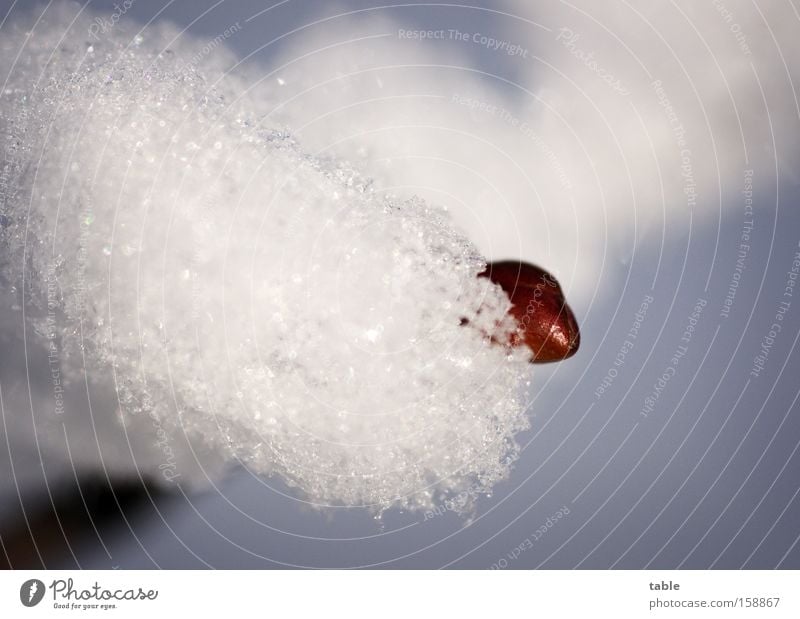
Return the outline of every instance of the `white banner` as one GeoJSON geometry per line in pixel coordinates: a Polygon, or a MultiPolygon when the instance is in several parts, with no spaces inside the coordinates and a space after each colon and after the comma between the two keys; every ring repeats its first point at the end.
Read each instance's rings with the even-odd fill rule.
{"type": "Polygon", "coordinates": [[[223,617],[227,619],[242,617],[368,617],[372,619],[420,617],[487,617],[540,616],[665,617],[682,616],[800,618],[799,575],[796,571],[694,571],[666,572],[622,571],[605,572],[585,571],[443,571],[435,572],[413,571],[307,572],[293,571],[169,571],[9,572],[0,575],[0,617],[26,618],[103,616],[112,617],[223,617]]]}

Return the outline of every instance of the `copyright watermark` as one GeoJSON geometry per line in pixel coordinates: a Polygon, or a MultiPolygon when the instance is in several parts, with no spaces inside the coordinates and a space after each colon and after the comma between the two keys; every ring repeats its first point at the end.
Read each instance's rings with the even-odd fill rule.
{"type": "Polygon", "coordinates": [[[628,96],[631,92],[623,86],[620,79],[616,77],[602,66],[596,57],[596,51],[587,51],[583,49],[578,45],[581,35],[563,26],[558,32],[556,41],[561,43],[570,53],[574,57],[595,74],[604,82],[610,86],[614,91],[623,96],[628,96]]]}
{"type": "Polygon", "coordinates": [[[570,509],[565,505],[555,513],[549,517],[535,530],[517,546],[491,565],[490,569],[495,570],[500,570],[505,569],[518,560],[521,555],[528,550],[532,549],[536,543],[544,537],[550,530],[571,513],[570,509]]]}
{"type": "Polygon", "coordinates": [[[573,186],[563,165],[551,146],[535,131],[532,125],[516,116],[505,108],[477,98],[454,93],[451,98],[451,102],[457,105],[466,107],[472,111],[485,113],[497,118],[518,131],[524,136],[533,142],[547,161],[563,189],[572,192],[573,186]]]}
{"type": "Polygon", "coordinates": [[[134,5],[134,0],[124,0],[123,2],[114,4],[114,10],[109,17],[96,17],[88,28],[88,35],[96,41],[100,40],[100,35],[104,35],[114,28],[120,20],[130,9],[134,5]]]}
{"type": "Polygon", "coordinates": [[[418,41],[431,40],[442,40],[469,43],[482,47],[490,51],[502,53],[512,57],[528,58],[530,53],[528,49],[518,44],[505,39],[500,39],[478,32],[468,32],[455,29],[421,30],[412,30],[398,29],[398,39],[418,41]]]}

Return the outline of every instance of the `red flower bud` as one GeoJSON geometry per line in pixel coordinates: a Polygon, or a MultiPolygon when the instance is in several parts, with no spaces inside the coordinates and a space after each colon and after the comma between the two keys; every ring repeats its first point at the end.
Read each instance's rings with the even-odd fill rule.
{"type": "Polygon", "coordinates": [[[531,363],[538,363],[558,361],[571,357],[578,350],[580,339],[579,327],[573,313],[567,304],[559,284],[547,271],[528,263],[516,261],[491,262],[479,276],[486,277],[500,286],[507,294],[512,304],[510,312],[517,320],[518,328],[507,343],[512,346],[527,346],[532,352],[531,363]]]}

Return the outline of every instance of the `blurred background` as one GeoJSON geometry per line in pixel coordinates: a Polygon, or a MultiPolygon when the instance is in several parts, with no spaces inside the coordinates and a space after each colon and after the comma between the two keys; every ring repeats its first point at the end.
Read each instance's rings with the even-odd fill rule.
{"type": "MultiPolygon", "coordinates": [[[[800,13],[791,0],[762,6],[746,1],[545,2],[516,0],[382,5],[373,2],[95,0],[76,7],[104,16],[133,39],[168,21],[196,42],[193,64],[213,63],[245,76],[251,95],[264,99],[266,125],[289,129],[309,152],[356,161],[385,192],[442,204],[488,259],[523,258],[556,274],[582,327],[581,351],[567,362],[537,367],[530,388],[532,429],[518,437],[524,449],[509,479],[478,500],[477,513],[468,519],[445,506],[436,512],[410,514],[391,509],[379,519],[362,509],[313,509],[278,479],[262,479],[240,468],[203,485],[167,484],[101,469],[89,477],[43,466],[38,443],[19,443],[9,429],[32,417],[23,400],[2,401],[0,534],[5,562],[12,567],[153,568],[690,568],[800,568],[800,421],[798,398],[800,304],[793,287],[800,269],[799,142],[800,13]]],[[[23,351],[0,348],[0,394],[31,378],[23,351]]],[[[0,2],[0,38],[14,20],[51,11],[56,3],[0,2]]]]}

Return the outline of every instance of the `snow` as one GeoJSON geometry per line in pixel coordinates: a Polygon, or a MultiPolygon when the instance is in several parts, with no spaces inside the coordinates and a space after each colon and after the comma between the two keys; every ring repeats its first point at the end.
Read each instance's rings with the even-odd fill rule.
{"type": "Polygon", "coordinates": [[[39,24],[13,24],[0,43],[0,75],[9,76],[0,95],[0,137],[3,143],[1,256],[3,337],[24,348],[25,369],[12,385],[4,374],[4,418],[10,426],[31,416],[37,449],[77,470],[119,467],[123,473],[160,474],[167,483],[212,475],[217,462],[242,463],[259,475],[280,477],[313,504],[428,509],[457,494],[479,495],[507,476],[519,450],[514,437],[528,426],[522,388],[530,373],[525,354],[489,344],[484,333],[510,327],[506,294],[478,274],[486,263],[473,244],[456,229],[445,211],[419,199],[393,200],[345,161],[310,157],[284,128],[271,125],[260,99],[247,91],[248,78],[223,72],[225,54],[190,63],[193,41],[163,25],[138,34],[117,26],[95,41],[86,36],[94,17],[67,6],[47,13],[39,24]],[[28,401],[20,395],[32,373],[46,376],[28,401]],[[90,408],[72,403],[82,393],[89,393],[90,408]]]}

